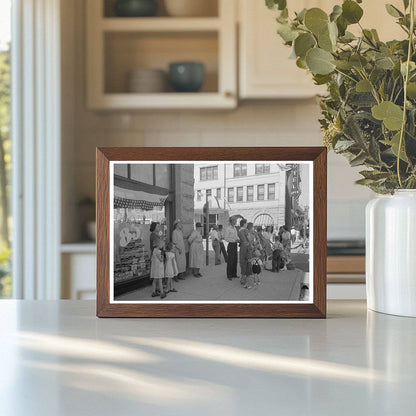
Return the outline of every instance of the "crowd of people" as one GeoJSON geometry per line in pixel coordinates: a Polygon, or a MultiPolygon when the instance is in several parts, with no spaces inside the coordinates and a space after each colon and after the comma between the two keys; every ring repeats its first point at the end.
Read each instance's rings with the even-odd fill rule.
{"type": "MultiPolygon", "coordinates": [[[[256,226],[242,217],[237,228],[235,217],[231,217],[228,224],[225,228],[221,225],[214,225],[210,231],[209,237],[212,243],[215,265],[220,265],[222,256],[226,264],[226,276],[229,281],[235,278],[239,279],[242,286],[246,289],[250,289],[260,284],[260,275],[263,269],[277,272],[290,268],[290,253],[295,234],[284,224],[276,233],[272,226],[266,227],[256,226]],[[241,277],[237,276],[237,268],[240,263],[241,277]]],[[[173,225],[171,240],[167,245],[161,223],[153,222],[150,227],[151,271],[150,276],[152,280],[152,297],[165,298],[169,292],[178,292],[173,283],[185,279],[188,269],[196,279],[202,277],[201,270],[204,261],[203,230],[202,224],[197,222],[192,232],[186,240],[183,234],[183,228],[180,220],[176,220],[173,225]]]]}

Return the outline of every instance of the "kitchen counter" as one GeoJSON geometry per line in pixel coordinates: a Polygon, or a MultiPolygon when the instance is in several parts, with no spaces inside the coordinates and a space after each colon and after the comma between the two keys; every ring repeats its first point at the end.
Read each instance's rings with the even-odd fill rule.
{"type": "Polygon", "coordinates": [[[416,378],[416,319],[378,314],[367,310],[363,301],[329,301],[327,320],[203,319],[95,319],[95,303],[90,301],[0,301],[0,415],[5,416],[128,415],[272,415],[407,415],[415,415],[414,389],[416,378]]]}

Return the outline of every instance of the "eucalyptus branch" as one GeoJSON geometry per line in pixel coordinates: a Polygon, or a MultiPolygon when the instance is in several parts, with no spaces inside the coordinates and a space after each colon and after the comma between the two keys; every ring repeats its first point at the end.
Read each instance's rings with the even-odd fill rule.
{"type": "Polygon", "coordinates": [[[415,0],[410,0],[410,26],[408,42],[408,48],[406,64],[406,69],[404,79],[404,84],[403,89],[404,95],[402,124],[400,132],[400,137],[398,150],[397,161],[397,171],[398,181],[401,188],[403,187],[400,169],[400,163],[404,138],[406,123],[406,112],[408,100],[407,95],[407,86],[409,79],[409,71],[412,54],[413,47],[414,27],[414,12],[415,14],[414,6],[415,0]]]}

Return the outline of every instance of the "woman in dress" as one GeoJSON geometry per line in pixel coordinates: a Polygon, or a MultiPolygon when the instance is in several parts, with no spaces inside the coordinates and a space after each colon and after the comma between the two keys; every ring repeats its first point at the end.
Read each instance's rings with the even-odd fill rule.
{"type": "Polygon", "coordinates": [[[246,285],[248,276],[250,276],[251,273],[249,265],[249,260],[251,256],[250,233],[247,227],[247,220],[243,218],[240,221],[240,228],[238,232],[238,236],[240,240],[240,258],[241,278],[240,282],[242,285],[246,285]]]}
{"type": "Polygon", "coordinates": [[[192,270],[193,275],[196,277],[202,277],[200,270],[203,265],[203,244],[202,231],[202,227],[201,223],[196,223],[195,229],[192,232],[188,239],[190,245],[189,256],[189,265],[192,270]]]}
{"type": "Polygon", "coordinates": [[[186,259],[185,244],[182,229],[182,224],[180,220],[175,220],[173,227],[172,238],[172,242],[174,245],[175,251],[174,249],[175,254],[176,262],[178,269],[178,273],[177,279],[184,280],[185,276],[186,268],[186,259]]]}

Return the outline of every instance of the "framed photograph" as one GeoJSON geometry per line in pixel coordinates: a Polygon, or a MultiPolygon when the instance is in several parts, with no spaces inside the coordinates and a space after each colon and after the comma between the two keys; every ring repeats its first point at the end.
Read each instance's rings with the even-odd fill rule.
{"type": "Polygon", "coordinates": [[[97,148],[97,317],[249,317],[322,318],[326,317],[326,199],[327,151],[325,147],[153,148],[97,148]]]}

